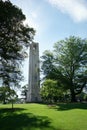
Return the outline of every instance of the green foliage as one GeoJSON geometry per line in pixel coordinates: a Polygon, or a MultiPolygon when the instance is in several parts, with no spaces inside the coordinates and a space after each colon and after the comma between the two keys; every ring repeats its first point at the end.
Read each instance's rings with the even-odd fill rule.
{"type": "Polygon", "coordinates": [[[24,14],[23,14],[21,9],[20,9],[16,6],[12,4],[9,0],[7,1],[3,1],[1,0],[0,3],[0,37],[0,77],[2,81],[2,83],[6,86],[13,86],[13,85],[18,87],[21,80],[23,80],[23,78],[21,70],[21,66],[22,62],[25,58],[27,55],[26,50],[30,43],[32,42],[35,31],[31,28],[28,26],[23,24],[23,22],[26,18],[24,14]]]}
{"type": "Polygon", "coordinates": [[[22,99],[24,99],[26,103],[27,96],[28,86],[28,84],[27,84],[23,86],[22,89],[21,93],[22,99]]]}
{"type": "Polygon", "coordinates": [[[51,73],[54,67],[54,57],[52,52],[48,50],[47,50],[42,54],[44,55],[40,58],[42,59],[41,62],[41,71],[44,76],[45,74],[45,78],[51,79],[49,78],[52,77],[51,73]]]}
{"type": "Polygon", "coordinates": [[[83,92],[81,92],[81,93],[77,95],[77,96],[78,101],[82,102],[81,101],[87,102],[87,93],[83,92]]]}
{"type": "Polygon", "coordinates": [[[76,101],[76,95],[80,94],[82,91],[85,86],[86,88],[87,82],[87,40],[85,39],[80,39],[82,38],[72,36],[72,37],[67,38],[64,40],[60,41],[56,43],[55,43],[54,47],[54,51],[52,53],[52,59],[50,61],[52,62],[46,62],[50,59],[50,55],[47,55],[51,52],[49,51],[46,52],[48,53],[44,53],[42,57],[43,62],[42,63],[42,70],[46,78],[55,79],[53,80],[58,80],[63,88],[66,90],[70,90],[71,94],[71,101],[74,102],[76,101]],[[48,73],[46,73],[46,71],[48,68],[48,73]]]}
{"type": "Polygon", "coordinates": [[[48,79],[49,80],[45,80],[42,85],[40,93],[41,93],[42,100],[45,102],[51,103],[59,101],[63,98],[63,91],[62,90],[58,88],[58,84],[57,81],[55,81],[48,79]]]}
{"type": "Polygon", "coordinates": [[[10,103],[16,99],[17,95],[15,91],[14,90],[9,88],[10,87],[6,87],[2,86],[4,87],[0,87],[0,101],[4,104],[11,102],[10,103]]]}

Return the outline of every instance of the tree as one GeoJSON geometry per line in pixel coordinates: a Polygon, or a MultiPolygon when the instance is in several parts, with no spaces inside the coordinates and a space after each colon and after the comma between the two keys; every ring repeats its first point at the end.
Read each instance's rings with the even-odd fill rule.
{"type": "Polygon", "coordinates": [[[8,101],[12,104],[12,108],[13,110],[13,105],[16,100],[18,99],[18,95],[16,93],[13,89],[10,89],[9,93],[9,97],[8,101]]]}
{"type": "Polygon", "coordinates": [[[44,76],[44,78],[48,79],[52,78],[53,75],[50,73],[53,73],[54,67],[54,55],[53,54],[50,50],[46,50],[46,52],[45,50],[41,58],[41,71],[44,76]]]}
{"type": "MultiPolygon", "coordinates": [[[[17,96],[16,92],[12,89],[11,89],[8,87],[3,86],[1,87],[0,88],[0,101],[4,103],[2,104],[5,104],[9,102],[11,102],[13,104],[13,102],[17,96]]],[[[13,106],[14,105],[12,105],[12,106],[13,106]]]]}
{"type": "Polygon", "coordinates": [[[2,81],[2,84],[9,87],[13,86],[13,85],[18,87],[19,83],[23,78],[21,70],[21,66],[22,62],[25,58],[27,54],[26,51],[27,48],[32,41],[35,33],[35,31],[27,25],[24,25],[23,22],[26,18],[24,14],[23,14],[21,9],[20,9],[14,5],[8,0],[9,1],[3,1],[1,0],[0,3],[0,37],[0,77],[2,81]]]}
{"type": "Polygon", "coordinates": [[[24,99],[26,103],[27,96],[28,86],[28,84],[24,85],[22,88],[22,92],[21,93],[22,99],[24,99]]]}
{"type": "Polygon", "coordinates": [[[7,87],[0,87],[0,101],[4,103],[2,104],[6,104],[7,98],[8,98],[8,94],[9,88],[7,87]]]}
{"type": "MultiPolygon", "coordinates": [[[[64,40],[60,41],[55,44],[53,53],[54,57],[54,61],[53,66],[54,67],[50,68],[50,72],[47,74],[45,72],[46,68],[44,68],[42,67],[44,73],[47,78],[47,75],[48,75],[49,79],[50,78],[60,81],[65,90],[70,90],[71,96],[71,102],[76,102],[76,95],[80,94],[82,91],[85,86],[86,88],[87,82],[87,41],[86,39],[82,39],[78,37],[70,36],[72,37],[67,38],[64,40]]],[[[42,66],[43,64],[49,64],[47,62],[43,62],[42,66]]],[[[47,61],[44,58],[42,59],[45,61],[47,61]]],[[[44,65],[45,66],[47,65],[44,65]]]]}
{"type": "Polygon", "coordinates": [[[41,97],[43,101],[51,103],[54,102],[61,101],[59,100],[63,97],[63,93],[62,89],[59,89],[57,81],[51,80],[52,79],[48,79],[44,81],[42,85],[40,93],[41,93],[41,97]]]}

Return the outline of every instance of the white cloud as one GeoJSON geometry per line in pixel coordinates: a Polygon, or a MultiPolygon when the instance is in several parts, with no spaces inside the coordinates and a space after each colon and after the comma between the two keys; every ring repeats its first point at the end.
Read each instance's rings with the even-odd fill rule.
{"type": "Polygon", "coordinates": [[[40,29],[39,28],[39,25],[32,20],[32,18],[28,19],[27,17],[26,21],[24,21],[25,26],[27,24],[31,27],[32,27],[36,30],[40,29]]]}
{"type": "Polygon", "coordinates": [[[87,1],[85,0],[47,0],[48,2],[57,7],[60,11],[69,15],[75,22],[79,22],[86,21],[87,19],[87,1]]]}
{"type": "Polygon", "coordinates": [[[31,12],[31,16],[34,18],[37,18],[38,16],[39,15],[35,12],[31,12]]]}

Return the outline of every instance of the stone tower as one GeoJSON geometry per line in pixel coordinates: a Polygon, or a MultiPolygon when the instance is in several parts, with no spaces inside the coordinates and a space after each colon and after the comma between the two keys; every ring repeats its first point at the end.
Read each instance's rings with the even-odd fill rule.
{"type": "Polygon", "coordinates": [[[39,66],[39,44],[37,43],[33,43],[31,44],[30,44],[29,59],[29,76],[28,87],[27,98],[27,102],[40,102],[40,93],[39,95],[40,89],[40,81],[39,66]]]}

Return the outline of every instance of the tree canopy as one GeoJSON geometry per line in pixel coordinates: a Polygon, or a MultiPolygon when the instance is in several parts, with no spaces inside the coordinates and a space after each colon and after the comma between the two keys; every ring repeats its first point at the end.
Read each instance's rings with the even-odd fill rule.
{"type": "Polygon", "coordinates": [[[21,64],[24,59],[26,56],[27,55],[26,50],[29,45],[32,41],[35,33],[34,29],[29,27],[28,25],[24,25],[23,22],[26,18],[21,9],[20,9],[16,6],[12,4],[9,0],[5,1],[3,1],[1,0],[0,3],[0,77],[2,81],[2,85],[3,84],[6,86],[11,86],[13,85],[18,86],[20,81],[23,79],[21,68],[21,64]]]}
{"type": "Polygon", "coordinates": [[[51,80],[52,79],[48,79],[44,81],[41,88],[40,92],[42,100],[45,102],[53,103],[58,101],[62,100],[63,95],[62,91],[63,90],[59,88],[57,81],[51,80]]]}
{"type": "Polygon", "coordinates": [[[46,62],[50,59],[51,55],[50,57],[49,53],[51,54],[49,51],[45,51],[48,53],[44,53],[42,57],[42,70],[45,75],[45,77],[60,81],[60,82],[64,88],[64,89],[69,90],[70,90],[71,96],[71,101],[74,102],[76,101],[76,95],[82,92],[83,88],[86,87],[87,83],[87,41],[86,39],[82,39],[78,37],[70,36],[72,37],[67,38],[64,40],[58,41],[60,42],[55,43],[53,53],[52,51],[52,60],[49,60],[52,62],[46,62]],[[50,71],[45,71],[48,69],[50,71]],[[49,73],[46,73],[47,72],[49,73]]]}

